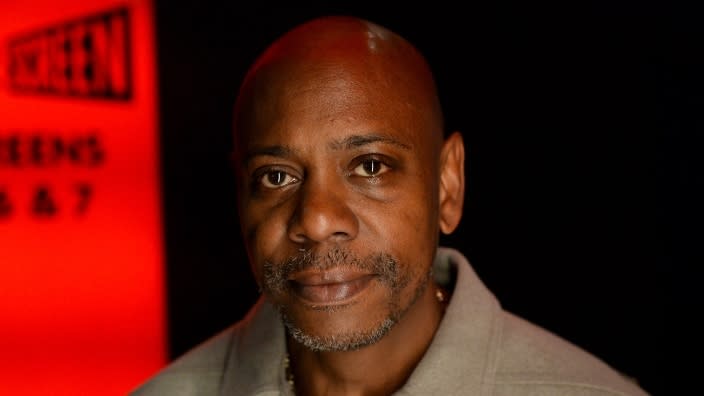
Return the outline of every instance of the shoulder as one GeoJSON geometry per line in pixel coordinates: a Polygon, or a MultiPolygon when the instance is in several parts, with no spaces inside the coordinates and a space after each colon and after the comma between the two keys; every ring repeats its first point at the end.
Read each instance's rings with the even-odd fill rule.
{"type": "Polygon", "coordinates": [[[224,394],[278,394],[279,381],[283,376],[283,359],[285,355],[285,339],[283,326],[274,307],[261,298],[240,321],[189,351],[174,361],[134,390],[129,396],[167,395],[172,396],[204,396],[224,394]]]}
{"type": "Polygon", "coordinates": [[[536,394],[547,395],[602,395],[639,396],[647,394],[632,381],[592,354],[554,334],[513,314],[504,312],[496,364],[495,385],[496,395],[536,394]]]}
{"type": "Polygon", "coordinates": [[[511,395],[570,396],[642,396],[646,394],[634,381],[626,377],[593,354],[548,330],[504,310],[499,301],[480,279],[469,262],[459,251],[448,248],[439,248],[435,264],[436,281],[450,285],[449,289],[454,290],[442,324],[435,336],[443,339],[443,343],[436,343],[433,350],[442,357],[432,361],[455,366],[454,370],[433,370],[424,364],[423,369],[433,373],[433,378],[424,375],[423,381],[431,382],[441,376],[448,385],[464,391],[469,387],[479,393],[479,388],[495,396],[511,395]]]}
{"type": "Polygon", "coordinates": [[[201,395],[214,395],[218,394],[227,359],[232,347],[234,336],[237,330],[236,326],[232,326],[201,344],[175,360],[133,391],[129,396],[168,395],[172,396],[201,395]]]}

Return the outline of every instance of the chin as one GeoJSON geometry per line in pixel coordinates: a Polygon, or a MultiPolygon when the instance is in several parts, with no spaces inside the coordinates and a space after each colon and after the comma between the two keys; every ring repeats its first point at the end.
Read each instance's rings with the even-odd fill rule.
{"type": "Polygon", "coordinates": [[[335,316],[338,314],[346,318],[345,323],[333,323],[329,320],[316,322],[315,328],[295,324],[298,322],[281,310],[282,318],[288,332],[295,341],[315,352],[335,352],[356,350],[374,344],[383,338],[393,327],[397,323],[397,319],[390,313],[383,317],[374,321],[365,316],[363,321],[357,320],[340,311],[336,313],[324,312],[319,313],[335,316]]]}

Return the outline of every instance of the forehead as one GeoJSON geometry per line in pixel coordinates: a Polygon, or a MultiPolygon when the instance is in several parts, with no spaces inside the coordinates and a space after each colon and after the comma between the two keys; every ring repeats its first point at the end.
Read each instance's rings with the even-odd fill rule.
{"type": "Polygon", "coordinates": [[[343,62],[332,59],[324,62],[290,62],[268,65],[259,71],[251,83],[244,110],[239,116],[237,131],[240,142],[249,145],[286,137],[294,137],[302,143],[311,138],[323,138],[330,135],[336,139],[343,138],[345,134],[380,133],[390,135],[413,146],[429,143],[433,136],[434,126],[428,110],[427,99],[410,88],[397,70],[363,59],[353,62],[347,59],[343,62]]]}

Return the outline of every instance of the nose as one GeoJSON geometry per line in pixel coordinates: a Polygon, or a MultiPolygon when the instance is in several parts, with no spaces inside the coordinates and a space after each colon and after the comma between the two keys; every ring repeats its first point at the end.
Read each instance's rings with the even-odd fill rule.
{"type": "Polygon", "coordinates": [[[349,205],[349,198],[343,187],[323,180],[314,181],[309,178],[300,188],[297,206],[288,226],[289,239],[296,243],[305,244],[328,242],[333,242],[337,243],[353,239],[357,236],[359,226],[357,217],[349,205]]]}

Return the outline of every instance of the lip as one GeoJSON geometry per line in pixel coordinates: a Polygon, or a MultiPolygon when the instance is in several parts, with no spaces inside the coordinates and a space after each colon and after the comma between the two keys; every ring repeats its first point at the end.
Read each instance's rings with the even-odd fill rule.
{"type": "Polygon", "coordinates": [[[341,268],[335,268],[324,271],[305,271],[298,273],[292,275],[289,279],[292,291],[301,299],[306,302],[317,306],[347,304],[358,295],[369,287],[376,274],[365,273],[341,268]]]}

